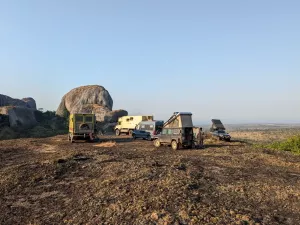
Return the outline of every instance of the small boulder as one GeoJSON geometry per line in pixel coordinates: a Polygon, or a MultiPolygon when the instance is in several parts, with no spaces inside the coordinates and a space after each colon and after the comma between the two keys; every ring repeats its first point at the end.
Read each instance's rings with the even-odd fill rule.
{"type": "Polygon", "coordinates": [[[105,114],[104,118],[104,122],[105,121],[109,123],[116,123],[118,122],[118,118],[125,116],[129,115],[128,114],[128,112],[124,110],[114,110],[112,111],[111,111],[105,114]]]}

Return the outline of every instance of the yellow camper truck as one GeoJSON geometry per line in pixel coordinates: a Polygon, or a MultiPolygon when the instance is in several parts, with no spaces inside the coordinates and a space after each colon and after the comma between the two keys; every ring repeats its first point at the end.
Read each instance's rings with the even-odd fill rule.
{"type": "Polygon", "coordinates": [[[115,132],[118,137],[121,133],[125,133],[130,135],[131,136],[133,131],[136,127],[141,121],[151,121],[153,120],[153,116],[151,115],[142,115],[138,116],[125,116],[121,117],[118,119],[118,123],[115,128],[115,132]]]}
{"type": "Polygon", "coordinates": [[[94,114],[70,114],[69,121],[69,127],[68,140],[74,143],[74,139],[78,138],[82,138],[92,140],[90,141],[94,140],[95,136],[95,127],[96,119],[94,114]]]}

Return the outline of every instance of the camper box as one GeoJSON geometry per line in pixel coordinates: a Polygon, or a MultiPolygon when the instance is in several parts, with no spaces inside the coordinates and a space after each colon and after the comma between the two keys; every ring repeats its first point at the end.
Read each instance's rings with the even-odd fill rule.
{"type": "Polygon", "coordinates": [[[218,119],[212,119],[212,125],[210,130],[211,132],[219,130],[225,130],[225,128],[221,121],[218,119]]]}
{"type": "Polygon", "coordinates": [[[164,128],[184,128],[182,127],[192,128],[193,126],[192,117],[192,113],[188,112],[175,112],[171,118],[167,121],[164,124],[164,128]]]}
{"type": "Polygon", "coordinates": [[[136,127],[141,121],[153,121],[153,119],[154,119],[152,115],[141,115],[139,116],[124,116],[118,119],[118,123],[116,127],[115,126],[115,131],[117,136],[121,134],[121,133],[125,133],[131,135],[133,131],[136,127]]]}

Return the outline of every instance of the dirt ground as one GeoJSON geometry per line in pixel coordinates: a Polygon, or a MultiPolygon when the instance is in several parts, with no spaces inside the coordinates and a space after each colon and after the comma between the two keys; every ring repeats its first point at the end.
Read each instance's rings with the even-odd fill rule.
{"type": "MultiPolygon", "coordinates": [[[[64,135],[50,138],[38,139],[23,139],[0,141],[0,224],[7,224],[300,224],[300,157],[289,153],[255,148],[246,142],[238,139],[232,142],[208,142],[206,149],[182,150],[173,151],[168,146],[156,149],[150,141],[125,139],[119,138],[109,142],[97,143],[89,143],[79,142],[71,144],[64,135]]],[[[233,137],[239,138],[244,134],[234,133],[233,137]]],[[[265,134],[265,139],[269,139],[271,135],[265,134]]]]}

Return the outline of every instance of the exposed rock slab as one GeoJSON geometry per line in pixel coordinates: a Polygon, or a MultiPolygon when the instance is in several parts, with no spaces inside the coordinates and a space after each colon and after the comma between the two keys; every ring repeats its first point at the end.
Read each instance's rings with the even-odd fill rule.
{"type": "Polygon", "coordinates": [[[8,115],[10,127],[21,128],[30,128],[34,127],[37,123],[34,112],[36,110],[28,108],[25,107],[7,106],[5,107],[0,107],[0,114],[8,115]]]}
{"type": "Polygon", "coordinates": [[[15,106],[28,108],[32,109],[36,109],[36,103],[34,99],[30,97],[21,99],[15,99],[5,95],[1,94],[0,95],[0,107],[7,106],[15,106]]]}

